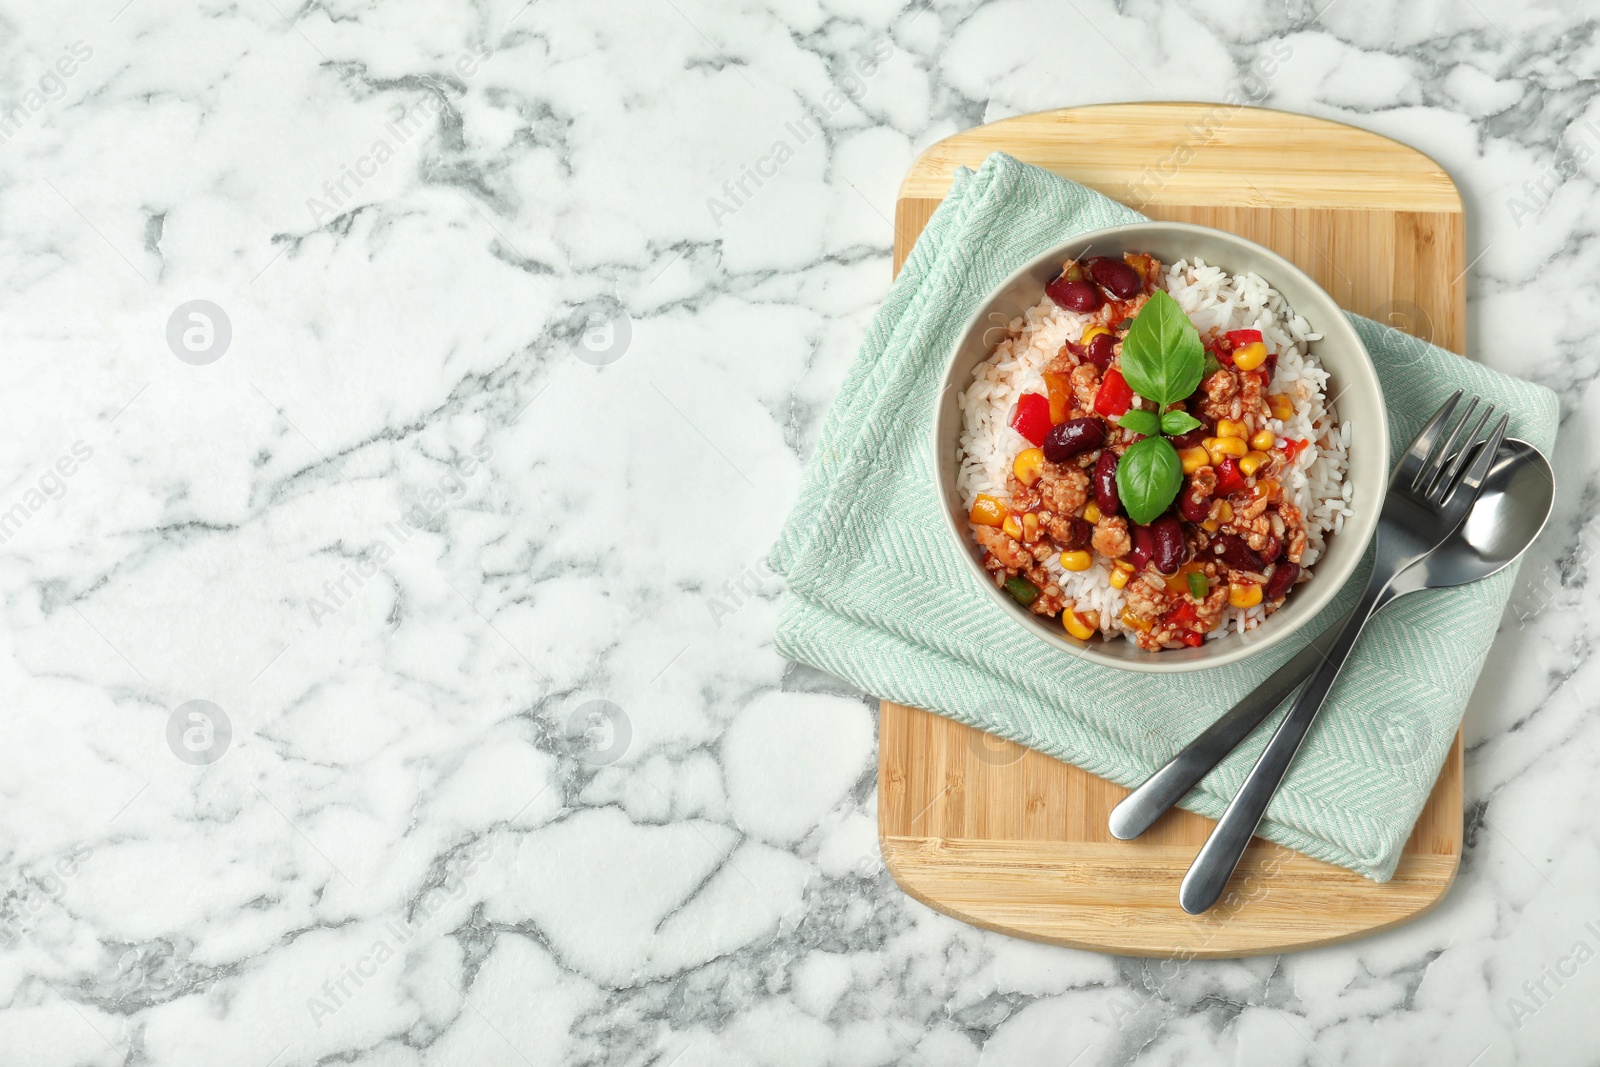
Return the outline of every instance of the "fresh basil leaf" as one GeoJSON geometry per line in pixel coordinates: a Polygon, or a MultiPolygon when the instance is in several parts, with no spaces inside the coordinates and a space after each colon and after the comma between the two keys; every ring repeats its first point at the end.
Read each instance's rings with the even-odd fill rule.
{"type": "Polygon", "coordinates": [[[1124,452],[1116,467],[1116,482],[1122,507],[1133,522],[1142,525],[1148,524],[1162,514],[1174,500],[1182,484],[1182,464],[1173,446],[1164,438],[1153,435],[1135,443],[1124,452]]]}
{"type": "Polygon", "coordinates": [[[1206,350],[1204,353],[1204,359],[1202,373],[1202,380],[1209,377],[1222,369],[1222,365],[1220,361],[1212,351],[1206,350]]]}
{"type": "Polygon", "coordinates": [[[1162,415],[1160,421],[1161,431],[1172,436],[1182,435],[1202,425],[1200,421],[1186,411],[1179,409],[1166,412],[1162,415]]]}
{"type": "Polygon", "coordinates": [[[1117,420],[1118,425],[1131,432],[1143,435],[1148,437],[1157,435],[1161,430],[1161,421],[1154,411],[1140,409],[1131,409],[1117,420]]]}
{"type": "Polygon", "coordinates": [[[1141,308],[1124,338],[1120,362],[1122,374],[1138,395],[1164,405],[1183,400],[1193,393],[1200,383],[1205,353],[1196,328],[1175,300],[1163,290],[1157,290],[1141,308]]]}

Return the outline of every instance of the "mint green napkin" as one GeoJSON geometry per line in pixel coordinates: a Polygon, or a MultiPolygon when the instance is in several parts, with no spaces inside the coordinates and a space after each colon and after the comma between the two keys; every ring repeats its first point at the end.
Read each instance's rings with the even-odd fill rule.
{"type": "MultiPolygon", "coordinates": [[[[1355,580],[1300,636],[1243,664],[1180,675],[1141,675],[1093,665],[1049,649],[977,588],[939,513],[928,441],[938,379],[958,333],[978,302],[1019,265],[1077,233],[1138,221],[1144,217],[1084,187],[997,153],[976,172],[961,169],[878,312],[830,414],[770,563],[786,579],[776,643],[784,655],[842,677],[876,696],[931,710],[1036,749],[1129,787],[1141,781],[1355,601],[1355,580]]],[[[1515,567],[1473,586],[1406,597],[1372,621],[1258,831],[1266,838],[1381,881],[1389,879],[1447,753],[1515,579],[1515,567]]],[[[1351,315],[1377,365],[1389,407],[1391,446],[1397,453],[1457,386],[1484,397],[1511,414],[1510,432],[1549,452],[1558,420],[1553,393],[1351,315]]],[[[1271,732],[1262,728],[1183,802],[1188,809],[1216,818],[1231,799],[1271,732]]]]}

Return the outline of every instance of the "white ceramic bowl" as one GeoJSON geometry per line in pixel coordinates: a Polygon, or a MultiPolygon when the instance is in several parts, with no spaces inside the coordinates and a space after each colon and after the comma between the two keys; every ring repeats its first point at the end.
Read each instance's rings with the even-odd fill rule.
{"type": "Polygon", "coordinates": [[[1317,614],[1335,595],[1356,569],[1376,528],[1389,469],[1387,417],[1376,372],[1361,340],[1335,301],[1307,275],[1274,252],[1232,234],[1190,224],[1152,222],[1095,231],[1065,242],[1016,271],[977,308],[957,341],[945,371],[934,421],[935,472],[950,530],[969,562],[972,580],[1023,625],[1056,649],[1109,667],[1146,672],[1185,672],[1228,665],[1277,644],[1317,614]],[[1311,569],[1312,579],[1298,586],[1279,609],[1254,630],[1207,641],[1200,647],[1149,652],[1124,639],[1080,641],[1067,634],[1059,621],[1031,614],[995,585],[981,565],[983,551],[973,540],[956,487],[961,416],[957,396],[971,384],[974,367],[990,356],[1003,331],[996,328],[1044,299],[1044,285],[1058,274],[1062,261],[1090,254],[1119,256],[1125,252],[1147,252],[1166,265],[1196,256],[1231,273],[1255,272],[1280,293],[1323,339],[1312,343],[1309,350],[1331,377],[1325,395],[1335,399],[1338,417],[1352,426],[1347,479],[1352,487],[1352,514],[1338,535],[1328,535],[1326,552],[1311,569]]]}

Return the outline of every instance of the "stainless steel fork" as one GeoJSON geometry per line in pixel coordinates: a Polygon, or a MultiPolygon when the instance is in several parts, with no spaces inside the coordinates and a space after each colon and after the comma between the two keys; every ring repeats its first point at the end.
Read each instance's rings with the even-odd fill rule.
{"type": "Polygon", "coordinates": [[[1397,594],[1393,581],[1399,573],[1437,548],[1464,519],[1478,495],[1507,428],[1508,417],[1502,416],[1480,450],[1472,447],[1494,412],[1491,404],[1467,430],[1480,401],[1475,396],[1447,436],[1445,432],[1462,397],[1459,389],[1435,414],[1406,451],[1391,476],[1375,538],[1375,564],[1352,616],[1336,639],[1324,646],[1324,662],[1309,679],[1182,881],[1179,893],[1180,906],[1193,915],[1211,908],[1221,894],[1369,617],[1397,594]]]}

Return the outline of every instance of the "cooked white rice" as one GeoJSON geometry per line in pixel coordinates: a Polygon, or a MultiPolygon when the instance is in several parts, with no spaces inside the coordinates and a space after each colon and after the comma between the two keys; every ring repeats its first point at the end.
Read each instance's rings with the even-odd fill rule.
{"type": "MultiPolygon", "coordinates": [[[[1321,339],[1278,293],[1255,273],[1232,275],[1197,258],[1175,262],[1167,271],[1163,285],[1204,335],[1208,331],[1259,330],[1269,351],[1279,356],[1269,391],[1289,396],[1295,412],[1287,422],[1270,418],[1264,423],[1277,437],[1311,441],[1279,477],[1286,497],[1303,512],[1308,544],[1301,561],[1304,582],[1324,548],[1326,535],[1339,532],[1350,513],[1350,486],[1346,481],[1350,429],[1325,402],[1326,373],[1307,351],[1310,343],[1321,339]]],[[[990,358],[975,369],[973,383],[957,400],[963,412],[958,490],[967,509],[980,493],[1007,499],[1006,479],[1012,459],[1030,443],[1008,425],[1008,417],[1023,392],[1045,393],[1043,370],[1067,340],[1077,341],[1086,326],[1101,319],[1101,314],[1080,315],[1062,308],[1047,297],[1008,324],[1007,334],[990,358]]],[[[1044,564],[1078,611],[1096,610],[1108,636],[1122,631],[1123,591],[1110,586],[1110,565],[1096,554],[1094,566],[1079,572],[1064,571],[1055,555],[1044,564]]],[[[1263,606],[1242,610],[1232,609],[1207,639],[1256,627],[1266,617],[1263,606]]]]}

